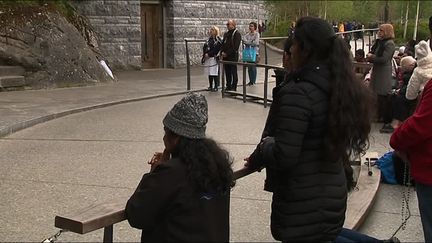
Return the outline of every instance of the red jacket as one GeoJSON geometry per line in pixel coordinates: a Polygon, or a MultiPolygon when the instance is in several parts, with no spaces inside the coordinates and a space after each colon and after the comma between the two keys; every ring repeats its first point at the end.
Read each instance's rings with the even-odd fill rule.
{"type": "Polygon", "coordinates": [[[395,130],[391,137],[390,142],[391,147],[396,150],[406,152],[411,165],[411,174],[415,181],[427,185],[432,185],[432,80],[426,84],[419,103],[413,115],[406,120],[400,127],[395,130]]]}

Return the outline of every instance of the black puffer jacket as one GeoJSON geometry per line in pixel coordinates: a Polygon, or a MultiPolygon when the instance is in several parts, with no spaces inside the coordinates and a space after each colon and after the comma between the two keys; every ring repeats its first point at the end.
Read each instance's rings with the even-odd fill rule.
{"type": "Polygon", "coordinates": [[[284,82],[273,90],[273,101],[263,134],[263,139],[250,158],[250,166],[256,168],[265,166],[267,174],[265,190],[273,192],[271,223],[271,229],[273,237],[278,240],[293,242],[307,241],[313,242],[333,241],[343,226],[345,215],[347,194],[346,179],[342,164],[324,160],[324,138],[326,131],[331,87],[329,69],[322,65],[310,65],[297,72],[290,75],[288,82],[284,82]]]}

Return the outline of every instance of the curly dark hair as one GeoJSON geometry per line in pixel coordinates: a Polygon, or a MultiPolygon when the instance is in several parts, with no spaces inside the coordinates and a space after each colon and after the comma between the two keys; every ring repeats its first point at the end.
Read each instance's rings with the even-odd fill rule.
{"type": "Polygon", "coordinates": [[[331,74],[330,81],[332,88],[328,118],[327,122],[328,127],[325,139],[325,156],[328,161],[339,161],[343,163],[347,178],[347,186],[350,190],[353,186],[352,171],[349,161],[362,155],[369,147],[369,134],[371,129],[372,115],[372,106],[374,99],[371,91],[359,80],[355,78],[352,62],[352,55],[348,49],[345,41],[336,35],[331,25],[321,19],[313,17],[303,17],[297,21],[294,38],[299,44],[302,51],[305,55],[307,62],[317,62],[326,64],[330,68],[331,74]]]}
{"type": "Polygon", "coordinates": [[[232,159],[230,158],[229,153],[218,145],[214,140],[209,138],[197,139],[192,139],[181,136],[179,136],[179,142],[174,151],[173,150],[173,155],[179,158],[184,163],[187,165],[189,178],[196,186],[197,190],[202,192],[218,194],[218,195],[226,193],[235,185],[235,181],[233,181],[232,159]]]}

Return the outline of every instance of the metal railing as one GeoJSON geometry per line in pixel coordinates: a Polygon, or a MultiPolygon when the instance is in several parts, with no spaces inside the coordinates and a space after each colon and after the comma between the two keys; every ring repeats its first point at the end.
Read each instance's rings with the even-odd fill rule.
{"type": "MultiPolygon", "coordinates": [[[[268,42],[270,40],[282,40],[288,38],[288,36],[284,36],[280,37],[264,37],[260,38],[264,51],[263,59],[263,64],[258,63],[256,64],[252,63],[236,62],[225,61],[221,60],[219,64],[234,64],[243,66],[243,101],[246,102],[246,98],[253,96],[246,93],[246,87],[245,89],[246,81],[245,77],[246,75],[246,67],[250,66],[254,66],[265,69],[264,82],[264,91],[262,99],[264,103],[264,107],[268,107],[267,106],[269,100],[267,96],[268,88],[268,71],[271,69],[279,70],[283,70],[283,67],[279,66],[272,65],[268,65],[268,49],[270,45],[268,42]]],[[[346,39],[348,35],[352,36],[361,33],[361,38],[355,38],[352,41],[350,37],[350,42],[354,41],[354,51],[357,50],[357,42],[360,41],[362,49],[364,50],[366,45],[368,48],[368,52],[371,50],[372,42],[376,40],[376,34],[379,29],[375,28],[373,29],[365,29],[342,32],[335,33],[338,35],[343,35],[346,39]],[[365,38],[367,38],[367,43],[365,42],[365,38]]],[[[196,39],[184,38],[186,51],[185,49],[187,70],[186,81],[187,90],[191,90],[191,68],[192,64],[191,57],[191,52],[190,48],[189,43],[203,43],[207,41],[207,39],[196,39]]],[[[225,97],[225,77],[223,69],[223,65],[221,65],[219,76],[219,80],[221,80],[222,88],[222,97],[225,97]]],[[[366,64],[354,63],[355,66],[358,66],[370,68],[371,64],[366,64]]],[[[278,48],[272,48],[281,54],[284,52],[278,48]]],[[[260,97],[255,97],[255,99],[260,99],[260,97]]]]}

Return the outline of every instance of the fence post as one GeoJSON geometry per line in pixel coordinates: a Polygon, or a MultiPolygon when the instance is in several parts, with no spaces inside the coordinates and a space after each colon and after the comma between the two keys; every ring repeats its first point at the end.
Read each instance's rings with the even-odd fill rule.
{"type": "Polygon", "coordinates": [[[187,90],[189,91],[191,88],[190,66],[190,59],[188,45],[188,41],[185,37],[184,41],[185,40],[186,51],[186,55],[187,71],[187,90]]]}
{"type": "Polygon", "coordinates": [[[111,225],[104,228],[104,233],[103,242],[106,243],[112,243],[113,241],[113,225],[111,225]]]}
{"type": "Polygon", "coordinates": [[[246,65],[242,65],[243,69],[243,75],[242,79],[243,87],[242,86],[243,94],[243,103],[246,103],[246,67],[247,69],[246,65]]]}
{"type": "Polygon", "coordinates": [[[268,84],[268,69],[269,68],[265,67],[265,71],[264,86],[264,108],[268,107],[267,106],[267,100],[268,84]]]}

